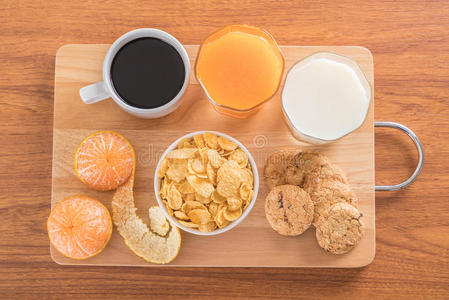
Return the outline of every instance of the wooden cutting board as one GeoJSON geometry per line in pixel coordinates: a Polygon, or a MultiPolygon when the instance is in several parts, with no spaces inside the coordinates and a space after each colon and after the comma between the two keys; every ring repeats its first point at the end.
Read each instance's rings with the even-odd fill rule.
{"type": "MultiPolygon", "coordinates": [[[[98,199],[110,209],[113,192],[99,192],[89,189],[76,177],[73,164],[74,151],[83,138],[94,131],[106,129],[116,131],[124,135],[135,147],[137,158],[135,196],[138,213],[144,220],[148,221],[147,211],[150,206],[157,205],[153,188],[153,178],[155,167],[162,152],[177,138],[189,132],[200,130],[213,130],[229,134],[243,143],[252,154],[261,174],[267,157],[273,152],[280,149],[313,149],[322,152],[345,171],[359,199],[359,209],[363,213],[366,226],[366,232],[359,245],[350,253],[338,256],[326,253],[316,243],[314,226],[298,237],[284,237],[273,231],[265,219],[264,200],[269,190],[261,175],[259,195],[254,208],[245,220],[235,228],[218,236],[197,236],[182,231],[182,246],[179,256],[167,266],[213,266],[220,267],[231,266],[254,267],[360,267],[371,263],[375,255],[374,145],[374,109],[372,100],[367,118],[362,127],[335,143],[323,146],[311,146],[297,141],[290,133],[283,119],[280,103],[280,92],[258,112],[247,119],[236,119],[218,114],[212,107],[192,74],[184,103],[173,113],[163,118],[150,120],[136,118],[124,112],[111,99],[91,105],[84,104],[79,97],[79,89],[86,85],[102,80],[102,62],[109,45],[64,45],[57,53],[55,67],[54,123],[53,146],[52,205],[73,194],[84,194],[98,199]]],[[[75,260],[64,257],[51,246],[51,255],[54,261],[60,264],[76,265],[127,266],[155,266],[134,255],[114,227],[111,240],[102,253],[88,260],[75,260]]],[[[329,51],[350,57],[358,62],[373,87],[373,60],[370,52],[366,48],[350,46],[322,47],[282,46],[287,70],[299,59],[319,51],[329,51]]],[[[198,45],[186,46],[193,67],[198,49],[198,45]]]]}

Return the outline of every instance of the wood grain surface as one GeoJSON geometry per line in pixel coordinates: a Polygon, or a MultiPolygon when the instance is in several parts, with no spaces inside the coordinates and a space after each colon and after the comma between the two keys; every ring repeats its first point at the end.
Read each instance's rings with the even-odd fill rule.
{"type": "MultiPolygon", "coordinates": [[[[449,3],[445,1],[226,1],[63,1],[39,1],[3,0],[0,5],[0,142],[0,299],[32,298],[152,298],[227,299],[232,298],[321,299],[325,298],[442,299],[449,299],[449,175],[448,171],[449,159],[449,3]],[[45,225],[51,191],[51,173],[55,53],[60,46],[71,43],[110,43],[118,36],[132,29],[143,27],[156,27],[170,32],[185,44],[199,44],[206,35],[220,27],[237,21],[264,27],[270,31],[281,45],[362,45],[372,50],[375,67],[375,119],[379,121],[396,121],[411,127],[423,142],[426,157],[423,171],[415,183],[404,191],[376,193],[376,258],[372,264],[362,269],[234,268],[152,268],[61,266],[51,260],[45,225]]],[[[416,163],[415,148],[407,137],[388,129],[376,129],[376,180],[378,184],[396,183],[410,175],[416,163]]]]}
{"type": "MultiPolygon", "coordinates": [[[[216,113],[191,71],[190,83],[181,105],[176,111],[165,117],[151,120],[136,118],[124,112],[111,100],[89,105],[83,104],[78,93],[81,87],[102,80],[102,62],[110,45],[86,44],[63,45],[57,53],[55,75],[52,192],[52,206],[69,196],[75,194],[89,195],[101,201],[111,210],[112,193],[96,192],[84,185],[76,176],[73,164],[73,154],[80,142],[88,135],[97,130],[114,130],[125,136],[132,144],[136,152],[135,202],[140,216],[148,222],[148,208],[157,204],[154,194],[153,182],[155,169],[161,155],[170,144],[185,134],[201,130],[212,130],[231,135],[245,145],[255,160],[260,176],[260,186],[254,207],[246,219],[231,231],[212,237],[197,236],[182,231],[182,246],[179,256],[167,266],[210,266],[221,267],[238,266],[261,267],[362,267],[371,263],[375,255],[374,149],[374,109],[372,100],[365,121],[361,127],[335,143],[318,146],[302,143],[293,138],[283,118],[280,95],[281,89],[257,113],[245,119],[234,118],[216,113]],[[358,205],[366,227],[365,234],[358,246],[346,255],[332,255],[321,250],[317,244],[313,227],[298,238],[281,236],[271,229],[265,217],[264,200],[269,191],[263,176],[263,170],[267,157],[279,149],[313,149],[322,152],[346,172],[351,185],[358,197],[358,205]]],[[[115,230],[105,250],[95,257],[87,260],[77,260],[66,258],[51,246],[51,255],[57,263],[73,265],[156,266],[138,257],[128,249],[118,232],[115,230]]],[[[325,47],[281,46],[287,71],[298,61],[316,52],[328,51],[349,57],[357,61],[372,86],[374,82],[372,54],[365,48],[351,46],[325,47]]],[[[195,64],[199,45],[185,45],[191,64],[195,64]]]]}

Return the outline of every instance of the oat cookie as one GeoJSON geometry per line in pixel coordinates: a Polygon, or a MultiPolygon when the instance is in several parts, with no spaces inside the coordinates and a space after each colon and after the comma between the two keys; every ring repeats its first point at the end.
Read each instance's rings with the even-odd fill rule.
{"type": "Polygon", "coordinates": [[[319,219],[316,225],[316,237],[319,244],[323,249],[334,254],[343,254],[348,252],[352,249],[359,243],[364,232],[364,225],[361,219],[362,215],[358,210],[358,209],[347,203],[337,203],[329,208],[319,219]]]}
{"type": "Polygon", "coordinates": [[[294,185],[281,185],[273,188],[267,196],[265,204],[265,211],[266,217],[272,228],[280,234],[290,236],[296,236],[302,233],[309,228],[313,219],[313,214],[314,208],[313,203],[310,199],[309,195],[302,189],[294,185]]]}
{"type": "Polygon", "coordinates": [[[336,180],[318,180],[314,177],[308,176],[305,181],[304,190],[309,194],[311,199],[314,204],[314,218],[313,223],[315,226],[320,216],[331,206],[337,203],[344,202],[349,204],[357,208],[357,204],[358,200],[355,194],[349,185],[336,180]]]}
{"type": "Polygon", "coordinates": [[[276,186],[286,184],[286,170],[288,165],[296,153],[292,151],[282,150],[271,154],[267,161],[265,165],[264,171],[264,175],[270,189],[276,186]]]}
{"type": "Polygon", "coordinates": [[[315,152],[306,151],[304,152],[300,152],[294,155],[287,166],[286,171],[286,183],[294,185],[302,186],[306,177],[311,173],[322,168],[323,165],[331,165],[327,157],[319,153],[315,152]]]}
{"type": "Polygon", "coordinates": [[[348,184],[348,180],[343,170],[339,167],[329,162],[329,163],[324,164],[319,167],[308,173],[304,181],[304,187],[308,181],[309,183],[313,181],[318,183],[324,181],[338,181],[345,184],[348,184]]]}

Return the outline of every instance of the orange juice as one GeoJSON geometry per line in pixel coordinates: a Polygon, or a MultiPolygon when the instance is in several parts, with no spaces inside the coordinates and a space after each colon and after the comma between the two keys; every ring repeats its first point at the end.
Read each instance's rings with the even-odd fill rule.
{"type": "Polygon", "coordinates": [[[219,106],[238,112],[245,112],[250,111],[269,99],[276,93],[281,80],[284,67],[284,59],[274,39],[266,32],[258,28],[246,25],[230,25],[209,36],[201,45],[196,64],[196,75],[211,101],[219,106]]]}

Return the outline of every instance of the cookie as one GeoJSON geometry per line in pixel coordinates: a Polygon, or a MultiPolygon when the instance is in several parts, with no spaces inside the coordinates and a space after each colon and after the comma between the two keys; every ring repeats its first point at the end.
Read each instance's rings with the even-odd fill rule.
{"type": "Polygon", "coordinates": [[[294,156],[296,152],[282,150],[274,153],[268,158],[264,168],[264,175],[270,189],[276,186],[286,184],[286,169],[291,160],[294,156]]]}
{"type": "Polygon", "coordinates": [[[325,250],[334,254],[343,254],[348,252],[354,248],[360,241],[364,232],[364,225],[361,219],[362,215],[358,210],[358,209],[347,203],[337,203],[329,208],[319,219],[316,225],[316,238],[320,246],[325,250]]]}
{"type": "Polygon", "coordinates": [[[287,184],[302,186],[306,177],[311,173],[316,171],[320,169],[324,165],[330,165],[328,158],[320,153],[314,152],[304,151],[306,152],[300,152],[294,155],[287,166],[285,175],[287,184]]]}
{"type": "Polygon", "coordinates": [[[317,182],[326,181],[338,181],[343,183],[348,184],[348,180],[343,170],[337,166],[330,163],[330,162],[322,165],[312,171],[308,173],[304,181],[304,186],[306,185],[306,181],[313,181],[317,182]]]}
{"type": "Polygon", "coordinates": [[[273,188],[266,197],[265,206],[265,212],[267,220],[273,229],[282,235],[291,236],[295,236],[299,235],[309,228],[313,219],[314,206],[308,194],[304,190],[297,186],[293,185],[281,185],[273,188]]]}
{"type": "Polygon", "coordinates": [[[310,176],[305,179],[304,190],[309,194],[311,199],[314,204],[314,215],[313,224],[316,225],[320,216],[323,215],[326,210],[333,205],[337,203],[344,202],[356,207],[358,202],[357,198],[355,194],[349,185],[336,180],[316,180],[315,177],[310,176]]]}

